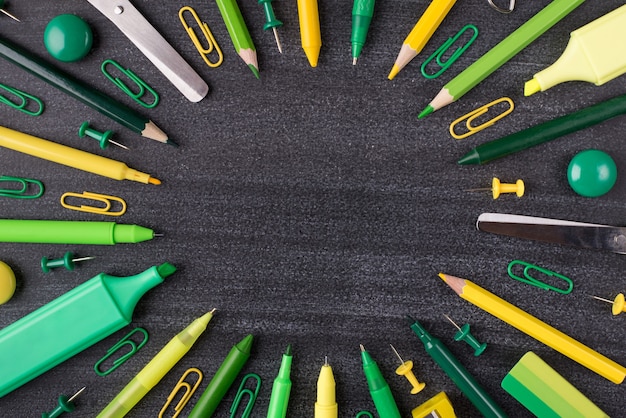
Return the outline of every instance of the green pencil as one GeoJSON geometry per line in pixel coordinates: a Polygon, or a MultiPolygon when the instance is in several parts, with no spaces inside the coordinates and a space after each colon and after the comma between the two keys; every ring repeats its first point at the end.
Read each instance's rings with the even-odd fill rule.
{"type": "Polygon", "coordinates": [[[219,9],[233,43],[235,50],[252,71],[257,78],[259,78],[259,71],[256,50],[236,0],[216,0],[219,9]]]}
{"type": "Polygon", "coordinates": [[[423,111],[417,117],[422,118],[439,109],[457,100],[487,77],[551,27],[586,0],[555,0],[547,6],[486,53],[445,85],[442,89],[423,111]]]}

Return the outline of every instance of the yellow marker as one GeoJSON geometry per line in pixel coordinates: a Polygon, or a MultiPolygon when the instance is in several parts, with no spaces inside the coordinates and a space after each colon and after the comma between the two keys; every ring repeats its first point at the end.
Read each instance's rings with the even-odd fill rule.
{"type": "Polygon", "coordinates": [[[161,184],[160,180],[152,177],[150,175],[128,167],[125,163],[80,150],[30,135],[4,127],[0,126],[0,146],[85,171],[118,180],[130,180],[148,184],[161,184]]]}
{"type": "Polygon", "coordinates": [[[405,66],[420,53],[457,0],[433,0],[404,41],[397,58],[388,77],[391,81],[399,72],[405,66]]]}
{"type": "Polygon", "coordinates": [[[528,96],[540,91],[544,91],[560,83],[574,80],[591,82],[598,86],[607,82],[626,72],[626,43],[621,41],[626,38],[626,4],[596,20],[572,32],[569,43],[561,56],[554,64],[534,75],[533,79],[525,83],[524,95],[528,96]]]}
{"type": "Polygon", "coordinates": [[[320,23],[319,19],[318,4],[318,0],[298,0],[297,3],[302,47],[311,66],[316,68],[318,61],[319,55],[322,43],[321,38],[320,23]]]}
{"type": "Polygon", "coordinates": [[[393,345],[390,344],[392,349],[402,364],[396,369],[395,373],[401,376],[405,376],[412,386],[411,394],[416,394],[420,392],[425,387],[425,383],[422,382],[420,383],[415,376],[412,370],[413,366],[413,362],[409,360],[405,362],[401,357],[393,345]]]}
{"type": "Polygon", "coordinates": [[[616,316],[623,312],[626,312],[626,303],[624,294],[619,293],[613,301],[603,298],[596,296],[591,296],[596,299],[613,304],[612,305],[612,315],[616,316]]]}
{"type": "Polygon", "coordinates": [[[317,400],[315,404],[315,409],[314,418],[338,418],[338,406],[336,402],[336,396],[335,381],[331,367],[328,363],[327,359],[325,359],[325,363],[321,369],[317,384],[317,400]]]}
{"type": "Polygon", "coordinates": [[[523,332],[575,361],[616,384],[622,383],[626,377],[626,368],[585,345],[499,297],[468,280],[440,273],[439,277],[443,280],[462,298],[523,332]]]}

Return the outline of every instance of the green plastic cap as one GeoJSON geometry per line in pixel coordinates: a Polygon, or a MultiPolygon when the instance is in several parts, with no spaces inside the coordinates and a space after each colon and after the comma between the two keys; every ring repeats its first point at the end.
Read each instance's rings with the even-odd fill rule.
{"type": "Polygon", "coordinates": [[[46,27],[44,34],[44,44],[50,55],[58,60],[65,62],[72,62],[77,61],[85,57],[91,49],[93,41],[93,34],[91,28],[84,20],[77,16],[72,14],[64,14],[56,17],[51,20],[46,27]]]}

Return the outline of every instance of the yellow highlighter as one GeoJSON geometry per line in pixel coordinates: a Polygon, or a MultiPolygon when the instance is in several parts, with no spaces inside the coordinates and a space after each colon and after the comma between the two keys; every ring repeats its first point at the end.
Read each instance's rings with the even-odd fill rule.
{"type": "Polygon", "coordinates": [[[622,41],[626,38],[626,4],[580,28],[571,33],[570,41],[559,59],[547,68],[534,75],[534,78],[525,83],[524,95],[528,96],[540,91],[544,91],[558,84],[568,81],[587,81],[599,86],[625,73],[626,69],[626,43],[622,41]]]}
{"type": "Polygon", "coordinates": [[[322,43],[321,38],[320,24],[317,0],[298,0],[297,3],[300,28],[301,40],[302,47],[309,62],[312,67],[316,67],[317,65],[322,43]]]}
{"type": "Polygon", "coordinates": [[[125,163],[80,150],[30,135],[4,127],[0,126],[0,146],[61,164],[117,180],[130,180],[142,183],[160,185],[161,181],[147,174],[128,167],[125,163]]]}

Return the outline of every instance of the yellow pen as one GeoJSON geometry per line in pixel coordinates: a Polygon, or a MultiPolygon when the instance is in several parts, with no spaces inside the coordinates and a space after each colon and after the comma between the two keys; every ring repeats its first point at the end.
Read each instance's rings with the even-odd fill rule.
{"type": "Polygon", "coordinates": [[[182,331],[169,341],[155,356],[126,386],[107,406],[96,418],[114,418],[123,417],[156,385],[177,362],[187,353],[195,342],[206,329],[213,315],[215,308],[201,317],[196,319],[182,331]]]}
{"type": "Polygon", "coordinates": [[[311,66],[316,68],[318,61],[319,55],[322,43],[321,38],[320,24],[317,0],[298,0],[297,3],[302,47],[311,66]]]}
{"type": "Polygon", "coordinates": [[[314,418],[338,418],[338,406],[336,402],[336,387],[332,369],[326,358],[325,363],[321,368],[317,384],[317,400],[315,404],[315,409],[314,418]]]}
{"type": "Polygon", "coordinates": [[[157,185],[161,184],[160,180],[152,177],[150,175],[128,167],[125,163],[87,152],[30,135],[4,127],[0,126],[0,146],[57,163],[117,180],[130,180],[148,184],[148,183],[157,185]]]}

